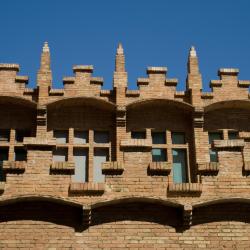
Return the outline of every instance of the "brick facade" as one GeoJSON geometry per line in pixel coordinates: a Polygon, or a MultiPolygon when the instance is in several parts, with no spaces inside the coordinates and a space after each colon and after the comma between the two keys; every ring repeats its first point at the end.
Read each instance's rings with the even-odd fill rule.
{"type": "Polygon", "coordinates": [[[102,90],[103,78],[92,76],[93,65],[77,65],[73,67],[74,76],[63,77],[64,89],[52,89],[52,74],[50,66],[50,50],[46,42],[41,55],[41,65],[37,75],[37,87],[33,89],[27,88],[28,77],[17,75],[20,66],[16,64],[0,64],[0,155],[1,159],[0,206],[0,248],[47,249],[244,249],[250,249],[250,120],[249,81],[238,79],[238,69],[222,69],[218,71],[219,80],[212,80],[210,84],[212,92],[202,92],[202,78],[195,49],[190,49],[187,68],[188,72],[185,91],[176,91],[177,79],[167,78],[167,67],[147,67],[147,78],[137,79],[138,90],[129,90],[123,49],[120,43],[116,55],[112,90],[102,90]],[[76,176],[76,158],[79,154],[85,160],[84,181],[77,181],[81,176],[76,176]],[[104,181],[97,181],[96,166],[96,155],[103,157],[103,153],[108,160],[101,165],[104,181]],[[176,153],[185,153],[185,173],[179,177],[176,162],[176,153]],[[64,142],[60,142],[55,134],[64,132],[68,135],[64,142]],[[76,133],[81,134],[85,133],[87,139],[83,142],[76,139],[76,133]],[[105,133],[109,135],[108,140],[98,141],[96,137],[105,133]],[[155,158],[154,152],[161,153],[161,161],[155,158]],[[156,136],[162,142],[155,143],[156,136]]]}

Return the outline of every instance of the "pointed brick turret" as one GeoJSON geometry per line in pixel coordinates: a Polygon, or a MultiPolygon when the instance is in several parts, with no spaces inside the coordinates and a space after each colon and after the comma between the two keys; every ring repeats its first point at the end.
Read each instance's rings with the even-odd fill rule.
{"type": "Polygon", "coordinates": [[[125,60],[124,51],[121,43],[119,43],[116,54],[116,58],[115,69],[116,72],[125,72],[125,60]]]}
{"type": "Polygon", "coordinates": [[[37,75],[37,85],[39,88],[39,104],[43,104],[46,103],[49,93],[49,88],[51,87],[52,83],[52,75],[50,63],[50,50],[47,42],[45,42],[43,47],[41,57],[40,68],[37,75]]]}
{"type": "Polygon", "coordinates": [[[198,60],[197,53],[194,47],[195,46],[192,46],[189,52],[188,62],[187,65],[188,69],[187,84],[187,90],[191,91],[192,98],[191,99],[193,105],[199,105],[201,101],[202,80],[202,77],[199,70],[199,65],[198,60]]]}
{"type": "Polygon", "coordinates": [[[127,78],[127,73],[125,70],[125,60],[124,51],[121,43],[119,43],[116,53],[115,66],[115,70],[113,78],[113,83],[115,94],[115,101],[117,106],[116,119],[116,125],[117,123],[116,130],[116,161],[121,162],[123,161],[123,154],[121,150],[120,149],[120,142],[123,138],[124,140],[124,136],[126,133],[126,110],[125,106],[126,102],[127,78]]]}

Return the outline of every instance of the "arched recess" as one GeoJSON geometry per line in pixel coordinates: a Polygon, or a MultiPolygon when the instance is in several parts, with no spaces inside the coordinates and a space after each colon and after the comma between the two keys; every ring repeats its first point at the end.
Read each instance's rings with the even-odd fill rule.
{"type": "Polygon", "coordinates": [[[204,224],[205,223],[225,221],[237,221],[246,223],[250,223],[250,198],[235,198],[231,198],[217,199],[203,202],[199,203],[193,205],[192,221],[192,225],[204,224]]]}
{"type": "Polygon", "coordinates": [[[183,220],[183,205],[173,202],[154,198],[148,197],[122,197],[124,198],[113,199],[99,202],[91,204],[91,225],[97,225],[105,223],[123,221],[138,221],[151,222],[169,226],[176,227],[182,226],[183,220]]]}
{"type": "MultiPolygon", "coordinates": [[[[130,133],[134,131],[146,131],[148,140],[151,141],[152,132],[163,132],[167,137],[162,144],[168,144],[168,150],[161,149],[162,159],[172,162],[173,155],[174,153],[182,155],[187,163],[185,167],[186,170],[182,179],[186,182],[196,182],[196,173],[192,166],[195,166],[194,159],[194,150],[192,121],[193,122],[192,114],[195,108],[190,104],[174,100],[153,98],[154,99],[145,99],[133,102],[127,105],[127,139],[131,137],[130,133]],[[171,146],[172,135],[176,135],[175,132],[182,133],[184,139],[179,144],[187,145],[188,146],[178,150],[179,152],[173,152],[171,146]],[[163,155],[167,153],[167,156],[163,155]]],[[[142,153],[141,158],[138,160],[138,154],[129,153],[125,154],[125,160],[131,161],[134,160],[140,161],[146,164],[152,160],[151,152],[149,153],[142,153]]],[[[158,146],[152,145],[156,148],[158,146]]]]}
{"type": "Polygon", "coordinates": [[[204,127],[207,132],[208,131],[219,129],[232,129],[240,131],[250,131],[250,126],[249,122],[250,116],[250,100],[229,100],[225,101],[217,102],[204,107],[205,116],[204,122],[205,120],[204,127]]]}
{"type": "Polygon", "coordinates": [[[25,220],[50,222],[59,225],[63,225],[71,227],[76,229],[80,227],[82,222],[82,211],[83,206],[81,204],[64,199],[59,198],[50,196],[32,196],[26,196],[6,198],[0,200],[0,223],[4,222],[25,220]]]}
{"type": "Polygon", "coordinates": [[[0,96],[0,114],[1,120],[0,125],[0,129],[22,129],[27,131],[28,130],[32,132],[31,134],[35,134],[36,125],[35,127],[36,121],[36,110],[37,104],[34,102],[30,100],[21,97],[11,96],[2,96],[4,95],[0,96]]]}
{"type": "Polygon", "coordinates": [[[113,123],[115,108],[116,108],[115,104],[97,97],[76,97],[72,98],[65,98],[49,103],[47,107],[48,109],[48,130],[68,128],[70,127],[82,129],[98,129],[102,128],[102,130],[109,129],[112,127],[113,123]]]}

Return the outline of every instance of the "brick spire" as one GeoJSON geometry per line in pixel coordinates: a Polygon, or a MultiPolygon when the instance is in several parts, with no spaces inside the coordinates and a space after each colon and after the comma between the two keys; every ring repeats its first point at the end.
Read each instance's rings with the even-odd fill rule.
{"type": "Polygon", "coordinates": [[[42,49],[41,60],[40,67],[40,71],[50,71],[50,50],[48,44],[48,42],[45,42],[43,47],[42,49]]]}
{"type": "Polygon", "coordinates": [[[117,72],[125,72],[125,60],[124,51],[121,43],[119,43],[118,46],[116,54],[115,70],[117,72]]]}
{"type": "Polygon", "coordinates": [[[193,45],[190,49],[189,53],[187,66],[188,70],[188,73],[186,82],[187,90],[190,90],[192,94],[192,104],[195,105],[200,105],[201,99],[202,81],[202,77],[199,70],[199,64],[198,60],[197,53],[194,46],[193,45]]]}
{"type": "Polygon", "coordinates": [[[51,87],[52,83],[52,75],[50,63],[50,48],[49,50],[48,42],[45,42],[42,49],[40,64],[40,68],[37,74],[37,84],[39,88],[39,103],[42,104],[47,101],[49,89],[51,87]]]}

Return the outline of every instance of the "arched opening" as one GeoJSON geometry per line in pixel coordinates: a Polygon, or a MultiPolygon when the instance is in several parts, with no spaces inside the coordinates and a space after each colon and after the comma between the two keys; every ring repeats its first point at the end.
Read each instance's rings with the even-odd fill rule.
{"type": "Polygon", "coordinates": [[[114,159],[116,153],[112,150],[112,146],[115,142],[115,131],[114,127],[115,121],[115,105],[112,103],[99,98],[89,97],[78,97],[74,98],[67,98],[48,104],[48,132],[51,137],[55,137],[57,142],[57,147],[53,153],[53,161],[75,161],[75,173],[72,179],[77,182],[104,182],[105,178],[101,170],[101,163],[105,161],[109,161],[114,159]]]}
{"type": "Polygon", "coordinates": [[[167,225],[173,227],[178,227],[182,225],[182,218],[183,206],[180,204],[162,200],[153,198],[137,197],[129,197],[127,198],[123,198],[100,202],[91,205],[92,210],[91,215],[91,222],[92,226],[97,225],[108,223],[121,223],[121,224],[125,221],[135,221],[139,222],[155,223],[163,225],[167,225]]]}
{"type": "Polygon", "coordinates": [[[127,139],[139,139],[144,138],[148,143],[152,143],[152,151],[146,150],[139,152],[125,152],[125,161],[135,161],[143,163],[144,165],[155,161],[172,163],[173,167],[171,173],[171,177],[175,183],[193,182],[197,181],[194,169],[190,166],[194,166],[193,143],[192,118],[193,106],[189,104],[174,100],[158,99],[144,99],[146,100],[137,101],[128,105],[127,108],[127,139]]]}
{"type": "Polygon", "coordinates": [[[243,198],[229,198],[227,199],[221,199],[209,201],[202,203],[197,204],[193,206],[193,212],[192,217],[193,221],[192,224],[194,225],[208,223],[212,222],[231,221],[235,221],[247,223],[250,223],[250,200],[243,198]]]}

